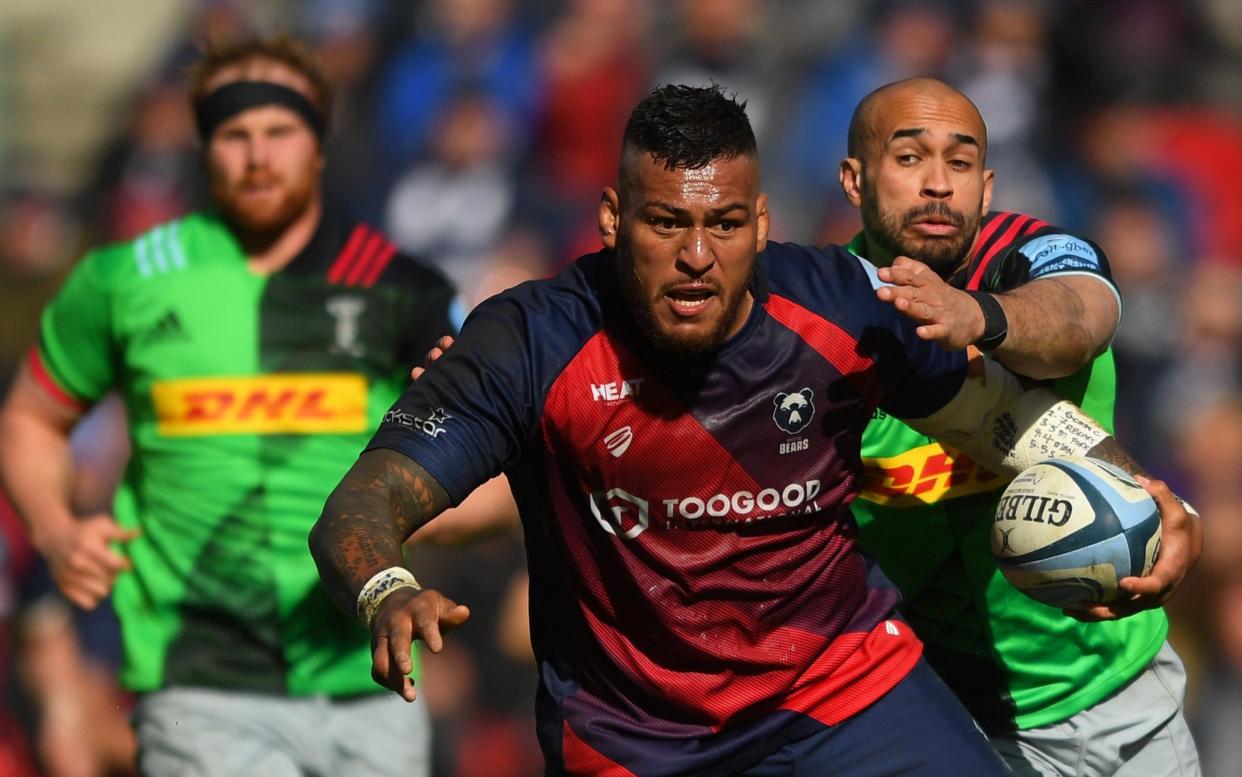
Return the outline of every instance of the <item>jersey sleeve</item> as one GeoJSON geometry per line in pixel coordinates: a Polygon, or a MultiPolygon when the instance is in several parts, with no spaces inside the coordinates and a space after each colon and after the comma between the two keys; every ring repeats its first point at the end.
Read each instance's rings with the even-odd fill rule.
{"type": "Polygon", "coordinates": [[[500,473],[517,459],[537,425],[534,371],[530,342],[520,307],[502,294],[483,303],[468,317],[455,344],[404,392],[385,416],[367,449],[392,449],[414,460],[439,482],[455,505],[482,483],[500,473]]]}
{"type": "Polygon", "coordinates": [[[61,289],[43,311],[40,328],[40,340],[37,355],[40,365],[56,387],[75,400],[90,403],[101,397],[113,385],[116,375],[115,345],[112,338],[111,293],[99,266],[105,257],[100,254],[89,254],[72,272],[61,289]]]}
{"type": "Polygon", "coordinates": [[[1106,255],[1100,247],[1084,238],[1054,228],[1042,230],[1013,244],[996,260],[995,265],[985,276],[983,288],[989,291],[1003,292],[1014,288],[1032,280],[1056,276],[1081,275],[1097,277],[1109,287],[1120,302],[1121,298],[1113,279],[1106,255]]]}
{"type": "Polygon", "coordinates": [[[967,360],[965,351],[947,351],[931,341],[920,339],[915,331],[917,325],[891,305],[878,299],[874,292],[883,284],[871,262],[851,254],[846,254],[862,271],[848,292],[849,328],[857,333],[860,350],[873,361],[879,384],[878,406],[886,412],[899,418],[921,418],[932,414],[948,403],[958,392],[966,376],[967,360]]]}

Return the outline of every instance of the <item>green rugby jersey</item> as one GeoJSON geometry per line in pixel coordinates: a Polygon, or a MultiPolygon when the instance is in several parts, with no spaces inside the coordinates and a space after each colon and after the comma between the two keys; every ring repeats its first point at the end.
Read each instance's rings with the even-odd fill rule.
{"type": "Polygon", "coordinates": [[[134,568],[118,577],[113,599],[123,630],[123,685],[138,692],[168,686],[200,686],[302,695],[380,692],[370,677],[369,634],[332,604],[322,589],[306,540],[328,497],[408,380],[408,370],[442,334],[457,331],[453,289],[438,273],[405,256],[371,228],[325,218],[305,250],[281,271],[266,277],[252,272],[230,230],[214,216],[194,214],[151,230],[134,241],[90,252],[44,312],[33,373],[65,401],[92,402],[115,387],[128,409],[133,455],[115,501],[116,521],[142,533],[123,548],[134,568]]]}
{"type": "MultiPolygon", "coordinates": [[[[997,569],[990,550],[990,531],[996,504],[1007,481],[977,465],[961,452],[944,446],[879,412],[863,434],[864,486],[852,509],[861,529],[861,543],[903,593],[902,612],[924,641],[926,658],[989,733],[1042,726],[1068,718],[1104,699],[1142,671],[1164,642],[1168,626],[1163,610],[1147,611],[1119,621],[1083,624],[1020,593],[997,569]]],[[[1035,219],[1011,213],[993,213],[984,218],[971,262],[949,282],[959,288],[1005,291],[1035,278],[1074,273],[1097,274],[1111,283],[1106,258],[1096,246],[1035,219]]],[[[1115,370],[1110,350],[1078,373],[1052,383],[1057,394],[1074,401],[1111,432],[1115,391],[1115,370]]],[[[860,256],[866,249],[860,234],[849,248],[860,256]]]]}

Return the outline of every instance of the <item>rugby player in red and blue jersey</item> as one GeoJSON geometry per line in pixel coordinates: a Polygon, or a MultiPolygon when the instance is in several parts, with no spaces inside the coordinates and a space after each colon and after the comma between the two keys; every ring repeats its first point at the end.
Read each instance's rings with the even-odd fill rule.
{"type": "Polygon", "coordinates": [[[413,700],[408,653],[412,638],[439,652],[445,632],[468,619],[468,608],[418,583],[402,565],[401,542],[496,472],[507,472],[522,514],[530,569],[532,638],[539,665],[538,728],[550,775],[1006,774],[1006,770],[955,699],[920,659],[921,644],[895,612],[897,592],[855,544],[856,529],[848,508],[861,486],[860,436],[876,406],[950,441],[999,471],[1012,473],[1052,453],[1094,455],[1137,469],[1098,425],[1046,391],[1023,393],[1014,378],[993,362],[942,349],[916,335],[914,323],[875,296],[876,270],[848,252],[766,243],[768,220],[753,139],[743,107],[714,88],[666,86],[637,106],[626,128],[618,188],[605,190],[599,215],[605,250],[582,258],[554,279],[524,284],[477,307],[455,345],[394,405],[371,444],[330,498],[309,540],[326,587],[337,602],[371,626],[375,681],[413,700]]]}

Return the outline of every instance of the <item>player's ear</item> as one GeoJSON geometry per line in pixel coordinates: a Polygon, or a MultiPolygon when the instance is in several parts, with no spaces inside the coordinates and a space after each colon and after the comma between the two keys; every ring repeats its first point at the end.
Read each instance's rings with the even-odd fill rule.
{"type": "Polygon", "coordinates": [[[770,226],[770,218],[767,206],[767,197],[765,193],[761,193],[757,196],[756,203],[756,253],[761,252],[765,250],[770,226]]]}
{"type": "Polygon", "coordinates": [[[603,245],[609,249],[616,249],[617,233],[620,227],[620,210],[618,192],[611,187],[605,187],[602,193],[598,214],[598,227],[603,245]]]}
{"type": "Polygon", "coordinates": [[[861,207],[862,163],[859,158],[847,157],[841,160],[839,171],[839,180],[846,199],[855,207],[861,207]]]}
{"type": "Polygon", "coordinates": [[[987,214],[990,210],[990,206],[992,199],[994,176],[994,171],[991,169],[985,169],[983,183],[982,210],[981,216],[987,214]]]}

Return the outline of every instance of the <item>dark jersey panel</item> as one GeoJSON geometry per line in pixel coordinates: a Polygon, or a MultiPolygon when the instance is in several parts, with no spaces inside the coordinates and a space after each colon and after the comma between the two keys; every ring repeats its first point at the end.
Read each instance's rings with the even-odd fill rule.
{"type": "Polygon", "coordinates": [[[874,369],[874,377],[867,377],[878,393],[878,405],[891,414],[903,418],[923,418],[935,412],[957,393],[963,379],[964,354],[946,351],[916,335],[914,324],[891,305],[875,298],[875,289],[881,284],[873,265],[835,245],[821,249],[807,246],[769,243],[764,255],[764,266],[769,269],[772,294],[789,299],[812,316],[792,308],[787,320],[803,322],[824,332],[841,359],[854,359],[861,370],[874,369]],[[869,368],[860,366],[867,360],[873,365],[869,368]]]}
{"type": "Polygon", "coordinates": [[[403,451],[430,472],[456,501],[501,469],[507,472],[522,512],[531,574],[532,639],[540,664],[540,738],[551,763],[614,763],[639,774],[711,773],[741,754],[776,746],[772,735],[796,713],[823,726],[852,715],[892,687],[918,659],[918,642],[905,624],[891,618],[897,595],[873,563],[854,549],[855,529],[846,506],[858,489],[859,437],[876,401],[928,415],[945,403],[964,379],[964,356],[921,345],[901,318],[876,299],[868,268],[848,254],[775,247],[761,258],[752,290],[757,302],[742,330],[709,359],[673,359],[651,351],[624,310],[611,252],[584,257],[554,280],[527,284],[483,303],[466,323],[458,344],[395,404],[370,445],[403,451]]]}

